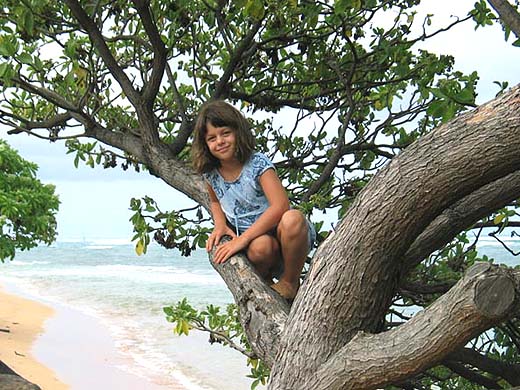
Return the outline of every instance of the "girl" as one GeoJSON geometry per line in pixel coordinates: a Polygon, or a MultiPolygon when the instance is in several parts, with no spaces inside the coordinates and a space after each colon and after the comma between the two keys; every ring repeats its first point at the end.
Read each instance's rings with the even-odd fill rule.
{"type": "Polygon", "coordinates": [[[288,198],[271,161],[264,155],[254,151],[255,141],[248,122],[242,114],[232,106],[222,101],[213,101],[203,106],[196,120],[192,153],[193,162],[196,170],[203,175],[208,184],[211,211],[214,222],[214,229],[207,241],[205,249],[209,252],[218,244],[213,256],[214,263],[222,263],[239,251],[245,250],[247,256],[264,279],[269,280],[274,276],[280,280],[271,287],[288,300],[293,300],[299,287],[299,279],[307,255],[314,244],[316,234],[314,228],[301,212],[290,208],[288,198]],[[232,237],[231,241],[218,245],[224,234],[232,237]],[[282,268],[281,276],[276,273],[282,268]]]}

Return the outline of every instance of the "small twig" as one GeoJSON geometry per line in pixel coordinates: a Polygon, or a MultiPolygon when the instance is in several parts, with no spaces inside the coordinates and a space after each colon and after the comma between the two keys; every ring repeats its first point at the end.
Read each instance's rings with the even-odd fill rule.
{"type": "Polygon", "coordinates": [[[513,251],[512,249],[508,247],[506,243],[504,243],[497,235],[496,236],[497,232],[496,232],[489,233],[489,237],[490,236],[497,240],[508,252],[514,256],[516,256],[520,255],[520,251],[518,252],[513,251]]]}

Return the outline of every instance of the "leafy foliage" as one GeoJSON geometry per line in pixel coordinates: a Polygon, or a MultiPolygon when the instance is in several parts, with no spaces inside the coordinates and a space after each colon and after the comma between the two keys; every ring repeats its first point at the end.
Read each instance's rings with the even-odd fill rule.
{"type": "MultiPolygon", "coordinates": [[[[210,99],[228,99],[252,118],[258,149],[271,156],[294,204],[317,220],[315,210],[342,217],[374,173],[414,140],[474,105],[478,73],[464,74],[454,70],[454,57],[434,54],[420,48],[421,42],[471,19],[479,28],[497,21],[484,0],[478,0],[469,14],[438,30],[432,29],[432,14],[420,19],[416,10],[420,0],[340,0],[319,2],[306,0],[190,0],[141,2],[95,1],[3,0],[0,10],[0,123],[9,127],[11,133],[28,133],[56,141],[64,138],[76,165],[130,168],[157,175],[171,183],[180,183],[173,173],[162,167],[172,160],[187,173],[192,123],[201,104],[210,99]],[[159,153],[163,160],[153,159],[159,153]]],[[[469,234],[461,234],[456,240],[423,261],[411,274],[407,284],[396,298],[385,326],[397,326],[408,319],[409,311],[429,305],[438,295],[444,293],[472,262],[490,260],[478,254],[469,234]]],[[[209,231],[204,222],[208,220],[198,204],[187,210],[163,211],[151,197],[131,200],[132,218],[137,254],[145,253],[152,237],[164,246],[177,248],[186,255],[203,245],[209,231]]],[[[212,307],[200,313],[184,302],[165,310],[177,334],[188,334],[193,327],[219,332],[228,338],[226,343],[243,338],[233,310],[228,309],[225,315],[212,307]]],[[[472,381],[444,366],[437,366],[413,380],[416,388],[466,386],[472,381]]],[[[515,361],[518,349],[515,321],[494,331],[491,337],[496,348],[486,350],[508,361],[515,361]]],[[[515,203],[480,222],[500,233],[517,218],[515,203]]],[[[255,381],[265,380],[266,370],[260,363],[253,363],[255,381]]],[[[328,233],[326,224],[315,220],[322,240],[328,233]]],[[[507,82],[496,82],[500,92],[507,88],[507,82]]],[[[483,342],[477,339],[473,346],[476,351],[483,342]]],[[[479,238],[482,228],[475,226],[479,238]]]]}
{"type": "Polygon", "coordinates": [[[141,199],[132,199],[130,209],[135,212],[130,219],[134,227],[135,234],[132,239],[136,244],[136,254],[141,255],[146,252],[147,247],[150,242],[150,235],[154,232],[154,239],[166,248],[177,248],[183,256],[189,256],[193,250],[203,248],[211,230],[202,224],[209,220],[203,218],[201,207],[197,206],[190,210],[182,210],[167,212],[162,212],[156,202],[151,198],[147,196],[141,199]],[[161,223],[162,226],[158,228],[152,228],[147,221],[149,219],[156,223],[161,223]],[[193,220],[186,217],[188,211],[195,211],[195,216],[193,220]]]}
{"type": "Polygon", "coordinates": [[[36,177],[37,167],[34,163],[26,161],[4,141],[0,139],[0,261],[8,258],[13,259],[17,250],[27,250],[35,246],[40,242],[51,244],[56,238],[56,221],[55,216],[60,202],[54,192],[55,186],[42,184],[36,177]]]}
{"type": "Polygon", "coordinates": [[[238,318],[238,309],[236,305],[232,304],[228,305],[222,313],[222,308],[212,305],[208,305],[205,310],[200,311],[196,309],[188,303],[186,297],[175,305],[163,308],[168,321],[174,323],[173,332],[178,335],[184,335],[188,336],[190,331],[194,329],[205,332],[209,332],[209,343],[219,343],[230,346],[247,356],[247,365],[251,367],[251,372],[248,376],[253,379],[250,389],[254,390],[260,383],[265,385],[269,374],[269,369],[264,365],[262,361],[255,357],[248,342],[238,318]]]}
{"type": "MultiPolygon", "coordinates": [[[[433,34],[416,15],[414,8],[419,2],[410,0],[313,2],[244,0],[240,1],[183,1],[170,2],[150,1],[150,10],[165,52],[167,80],[163,81],[153,100],[154,130],[181,161],[187,160],[189,128],[201,103],[212,98],[226,98],[237,103],[254,119],[259,147],[274,159],[292,200],[310,214],[314,210],[338,210],[340,217],[372,172],[419,136],[474,104],[476,73],[466,75],[452,71],[453,57],[413,49],[416,45],[433,34]],[[272,116],[283,109],[296,120],[291,124],[272,116]]],[[[100,1],[95,6],[84,3],[86,16],[103,28],[87,35],[71,9],[80,5],[72,1],[67,5],[46,0],[33,0],[28,3],[8,0],[3,3],[0,31],[0,84],[7,93],[0,102],[3,112],[0,121],[17,131],[44,134],[51,140],[78,135],[94,138],[116,148],[121,147],[100,131],[108,131],[129,138],[141,138],[144,125],[131,98],[132,89],[123,85],[127,76],[137,92],[151,82],[155,47],[137,10],[120,1],[100,1]],[[103,39],[110,54],[102,55],[95,39],[103,39]],[[78,122],[84,126],[85,131],[78,131],[78,122]]],[[[97,142],[80,143],[78,138],[67,141],[70,153],[76,153],[75,164],[133,167],[140,168],[147,163],[127,150],[121,155],[97,142]]],[[[150,229],[163,229],[163,236],[168,236],[166,225],[160,223],[150,229]]],[[[147,241],[139,235],[135,238],[145,247],[147,241]]]]}

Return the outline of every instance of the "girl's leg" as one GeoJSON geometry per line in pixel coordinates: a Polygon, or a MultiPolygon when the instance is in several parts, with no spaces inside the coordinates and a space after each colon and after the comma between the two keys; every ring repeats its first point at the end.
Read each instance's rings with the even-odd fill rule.
{"type": "Polygon", "coordinates": [[[274,237],[265,233],[264,235],[258,237],[251,241],[247,249],[247,257],[252,262],[256,269],[263,278],[267,280],[271,278],[270,271],[272,267],[280,260],[280,252],[278,240],[274,237]]]}
{"type": "Polygon", "coordinates": [[[281,295],[285,298],[290,300],[295,298],[300,282],[300,275],[307,257],[308,251],[308,226],[305,216],[298,210],[291,209],[284,213],[277,229],[277,234],[281,247],[281,251],[283,259],[284,271],[279,280],[273,287],[281,295]]]}

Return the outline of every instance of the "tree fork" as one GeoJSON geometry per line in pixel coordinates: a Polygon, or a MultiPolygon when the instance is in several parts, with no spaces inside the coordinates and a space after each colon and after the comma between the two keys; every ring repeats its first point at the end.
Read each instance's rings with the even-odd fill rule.
{"type": "MultiPolygon", "coordinates": [[[[402,280],[406,268],[403,260],[411,245],[439,215],[481,188],[517,171],[520,163],[520,86],[497,98],[441,126],[412,144],[376,175],[358,196],[332,236],[321,245],[314,257],[312,266],[291,310],[271,379],[271,389],[301,388],[339,350],[349,343],[359,331],[375,332],[402,280]],[[303,371],[310,373],[296,378],[303,371]]],[[[380,377],[391,375],[387,368],[380,367],[380,377]]],[[[449,241],[458,231],[444,237],[449,241]]]]}

